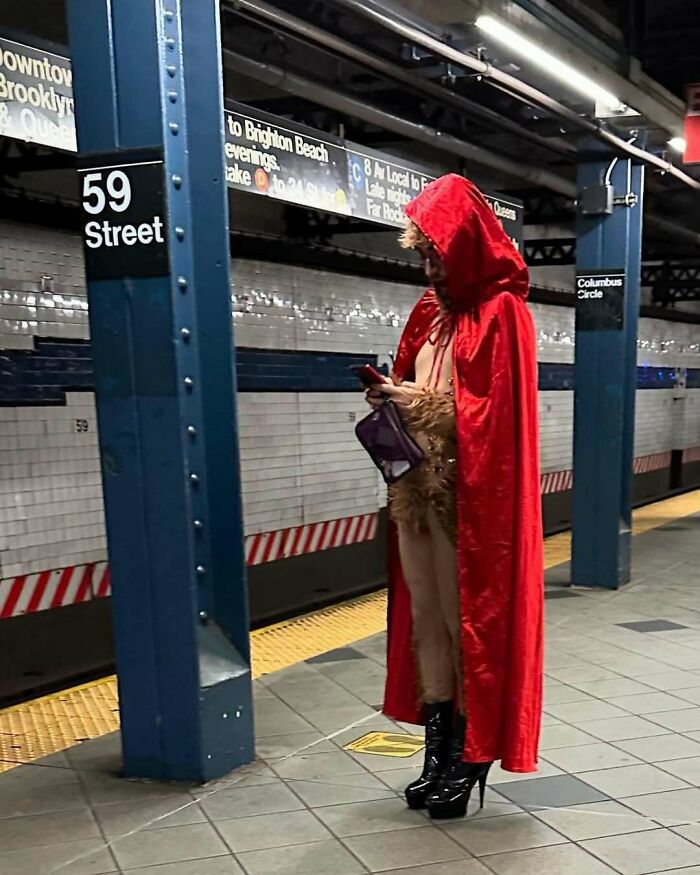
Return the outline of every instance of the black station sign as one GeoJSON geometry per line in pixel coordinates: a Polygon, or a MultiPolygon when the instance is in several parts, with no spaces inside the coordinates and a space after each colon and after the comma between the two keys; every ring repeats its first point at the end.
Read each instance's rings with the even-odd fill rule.
{"type": "Polygon", "coordinates": [[[624,322],[624,308],[625,274],[624,269],[606,268],[608,269],[578,269],[576,275],[576,331],[622,330],[624,322]]]}
{"type": "MultiPolygon", "coordinates": [[[[231,104],[225,113],[225,135],[226,179],[230,187],[304,206],[353,217],[397,228],[404,225],[403,207],[414,198],[439,174],[435,171],[239,104],[231,104]]],[[[523,203],[511,198],[484,192],[486,200],[517,249],[523,250],[523,203]]]]}
{"type": "Polygon", "coordinates": [[[403,207],[420,193],[427,184],[435,178],[424,169],[376,151],[352,144],[347,142],[346,148],[348,192],[352,216],[399,228],[404,225],[403,207]]]}
{"type": "MultiPolygon", "coordinates": [[[[404,226],[403,207],[441,172],[391,156],[241,104],[229,103],[224,116],[226,180],[229,187],[301,206],[353,217],[392,227],[404,226]]],[[[162,205],[162,167],[156,162],[128,162],[126,157],[110,156],[101,168],[81,168],[82,187],[88,174],[113,171],[110,184],[117,192],[126,192],[127,183],[135,197],[120,213],[120,195],[108,197],[107,176],[89,178],[87,196],[83,195],[86,251],[90,265],[100,265],[103,278],[125,275],[122,267],[127,266],[131,276],[163,275],[166,258],[164,232],[156,220],[165,221],[162,205]],[[151,223],[153,238],[144,226],[151,223]]],[[[71,67],[69,58],[0,37],[0,134],[72,151],[76,149],[71,67]]],[[[523,204],[517,200],[485,192],[485,197],[517,249],[523,250],[523,204]]]]}
{"type": "Polygon", "coordinates": [[[226,180],[230,187],[292,203],[341,214],[349,214],[346,183],[347,177],[345,149],[342,140],[283,119],[241,106],[225,112],[225,138],[226,180]]]}
{"type": "Polygon", "coordinates": [[[81,164],[79,171],[83,217],[83,237],[87,274],[91,279],[102,280],[129,277],[135,278],[165,276],[169,273],[165,200],[164,193],[164,169],[162,153],[158,150],[139,150],[92,156],[81,164]]]}

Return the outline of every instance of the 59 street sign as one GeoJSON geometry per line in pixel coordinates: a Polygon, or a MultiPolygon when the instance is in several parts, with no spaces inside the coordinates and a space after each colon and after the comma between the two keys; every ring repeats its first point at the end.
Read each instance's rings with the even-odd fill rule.
{"type": "Polygon", "coordinates": [[[83,235],[87,272],[91,279],[102,280],[129,277],[135,278],[165,276],[169,272],[162,154],[157,150],[140,150],[93,156],[79,168],[83,217],[83,235]]]}

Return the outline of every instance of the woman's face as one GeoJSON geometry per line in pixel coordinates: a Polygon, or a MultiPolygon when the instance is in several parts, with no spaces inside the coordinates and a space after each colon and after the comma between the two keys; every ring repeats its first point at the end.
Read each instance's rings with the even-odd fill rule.
{"type": "Polygon", "coordinates": [[[443,298],[446,293],[446,287],[445,285],[447,276],[444,264],[439,254],[431,243],[419,244],[416,248],[420,255],[423,265],[425,275],[431,285],[443,298]]]}

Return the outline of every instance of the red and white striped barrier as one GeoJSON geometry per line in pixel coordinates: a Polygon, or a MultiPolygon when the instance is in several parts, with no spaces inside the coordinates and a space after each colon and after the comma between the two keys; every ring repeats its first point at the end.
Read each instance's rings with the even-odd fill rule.
{"type": "Polygon", "coordinates": [[[671,462],[671,451],[634,458],[633,470],[635,474],[646,473],[653,471],[662,469],[670,466],[671,462]]]}
{"type": "MultiPolygon", "coordinates": [[[[0,620],[44,610],[75,604],[111,595],[110,569],[106,562],[79,565],[0,580],[0,620]]],[[[246,538],[246,564],[253,565],[370,540],[376,536],[378,515],[372,513],[253,535],[246,538]]]]}
{"type": "Polygon", "coordinates": [[[683,450],[682,460],[683,464],[698,462],[700,461],[700,446],[695,446],[697,447],[687,448],[683,450]]]}
{"type": "Polygon", "coordinates": [[[83,602],[110,594],[108,564],[103,562],[70,567],[19,576],[0,581],[0,619],[2,619],[83,602]]]}
{"type": "Polygon", "coordinates": [[[283,559],[336,547],[372,540],[376,534],[378,517],[375,512],[358,516],[309,524],[266,533],[260,533],[246,538],[246,564],[253,565],[283,559]]]}
{"type": "MultiPolygon", "coordinates": [[[[546,472],[541,475],[541,495],[550,494],[573,489],[573,470],[564,470],[555,472],[546,472]]],[[[671,463],[671,451],[634,458],[633,470],[634,474],[641,474],[669,467],[671,463]]],[[[700,460],[700,447],[690,451],[686,450],[683,457],[684,462],[700,460]],[[690,453],[697,452],[695,457],[690,456],[686,457],[686,453],[690,453]]]]}
{"type": "Polygon", "coordinates": [[[564,470],[555,472],[549,472],[541,474],[541,494],[549,494],[569,490],[573,487],[573,470],[564,470]]]}

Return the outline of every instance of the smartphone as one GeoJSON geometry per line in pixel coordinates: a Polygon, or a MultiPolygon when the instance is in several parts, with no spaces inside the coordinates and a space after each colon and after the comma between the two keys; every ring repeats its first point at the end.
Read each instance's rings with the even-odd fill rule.
{"type": "Polygon", "coordinates": [[[353,366],[350,368],[364,386],[369,387],[375,384],[385,383],[386,377],[369,363],[361,366],[353,366]]]}

